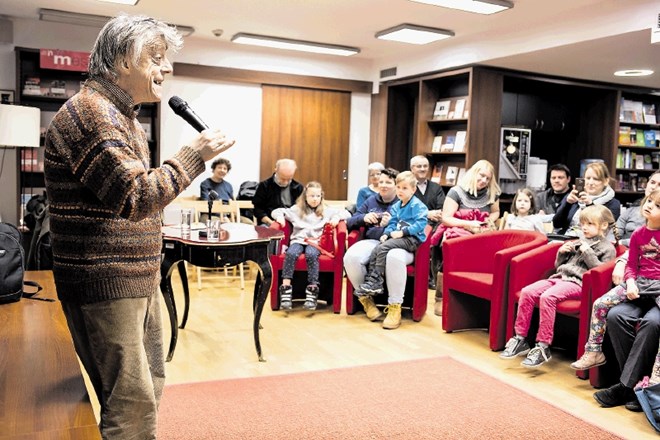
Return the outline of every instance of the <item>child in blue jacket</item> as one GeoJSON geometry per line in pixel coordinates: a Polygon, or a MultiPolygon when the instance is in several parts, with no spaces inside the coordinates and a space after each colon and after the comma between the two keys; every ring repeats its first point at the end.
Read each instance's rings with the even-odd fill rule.
{"type": "MultiPolygon", "coordinates": [[[[397,175],[396,182],[396,191],[399,201],[394,204],[391,210],[391,218],[380,239],[381,244],[375,247],[370,256],[369,267],[365,282],[359,286],[357,296],[367,296],[372,297],[383,292],[384,278],[387,254],[394,249],[401,249],[413,254],[426,238],[425,229],[427,222],[428,209],[424,203],[414,196],[417,180],[412,172],[406,171],[397,175]]],[[[401,305],[403,301],[403,291],[394,295],[389,291],[387,315],[382,328],[389,329],[399,328],[401,321],[401,305]]]]}

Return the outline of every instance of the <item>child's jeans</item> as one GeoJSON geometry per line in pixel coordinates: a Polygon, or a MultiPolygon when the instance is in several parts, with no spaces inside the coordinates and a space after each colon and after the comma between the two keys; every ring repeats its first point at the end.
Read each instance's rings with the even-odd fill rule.
{"type": "Polygon", "coordinates": [[[285,259],[282,271],[282,279],[292,279],[295,269],[295,264],[299,256],[304,252],[307,266],[308,278],[308,284],[318,285],[319,281],[319,260],[320,252],[316,247],[305,245],[298,243],[292,243],[285,252],[285,259]]]}
{"type": "Polygon", "coordinates": [[[415,252],[419,246],[419,241],[416,237],[410,236],[404,236],[404,237],[393,239],[391,238],[375,247],[371,254],[369,264],[369,271],[375,270],[381,275],[385,274],[386,261],[387,253],[393,249],[402,249],[411,253],[415,252]]]}
{"type": "Polygon", "coordinates": [[[539,305],[539,328],[536,341],[551,345],[554,334],[554,326],[556,315],[556,309],[557,303],[570,299],[579,299],[582,290],[581,286],[575,283],[557,278],[540,280],[523,288],[519,302],[515,327],[515,331],[517,335],[525,337],[527,336],[533,312],[536,305],[539,305]]]}

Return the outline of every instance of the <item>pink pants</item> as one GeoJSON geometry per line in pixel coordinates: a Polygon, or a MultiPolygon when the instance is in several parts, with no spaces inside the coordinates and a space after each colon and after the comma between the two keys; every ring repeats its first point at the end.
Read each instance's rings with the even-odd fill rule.
{"type": "Polygon", "coordinates": [[[520,297],[515,325],[515,331],[517,335],[525,337],[527,336],[533,312],[536,305],[538,305],[540,312],[539,329],[537,335],[536,341],[551,345],[553,338],[557,303],[570,299],[579,299],[581,294],[582,287],[575,283],[559,279],[547,279],[545,280],[540,280],[523,288],[520,297]]]}

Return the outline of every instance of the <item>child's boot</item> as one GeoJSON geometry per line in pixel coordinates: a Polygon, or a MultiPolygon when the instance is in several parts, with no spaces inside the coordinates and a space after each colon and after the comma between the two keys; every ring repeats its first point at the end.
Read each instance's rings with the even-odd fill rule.
{"type": "Polygon", "coordinates": [[[303,308],[306,310],[312,311],[316,310],[319,291],[319,287],[317,285],[313,285],[309,284],[306,289],[306,299],[303,308]]]}
{"type": "Polygon", "coordinates": [[[383,286],[384,282],[383,275],[376,271],[371,271],[367,276],[364,283],[360,285],[359,290],[367,293],[371,295],[371,296],[379,294],[383,292],[383,286]]]}
{"type": "Polygon", "coordinates": [[[389,304],[385,310],[387,314],[382,326],[385,329],[395,329],[399,327],[401,323],[401,304],[389,304]]]}
{"type": "Polygon", "coordinates": [[[292,285],[282,285],[279,287],[280,303],[280,308],[283,310],[292,310],[292,285]]]}
{"type": "Polygon", "coordinates": [[[585,351],[585,352],[580,359],[570,365],[571,368],[578,370],[586,370],[590,368],[602,365],[606,363],[606,358],[602,351],[585,351]]]}
{"type": "Polygon", "coordinates": [[[367,318],[372,321],[379,319],[382,315],[382,314],[376,305],[372,297],[370,296],[361,296],[357,298],[363,306],[366,313],[367,318]]]}

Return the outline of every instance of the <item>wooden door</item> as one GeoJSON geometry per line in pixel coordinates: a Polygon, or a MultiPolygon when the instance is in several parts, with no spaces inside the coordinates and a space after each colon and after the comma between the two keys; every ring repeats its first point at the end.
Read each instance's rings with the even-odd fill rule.
{"type": "Polygon", "coordinates": [[[323,187],[326,199],[343,200],[347,199],[347,182],[350,118],[350,93],[334,91],[265,85],[261,88],[263,93],[261,161],[260,166],[260,179],[266,179],[273,173],[275,162],[281,158],[290,158],[296,160],[298,167],[295,179],[303,184],[313,180],[319,181],[323,187]]]}

